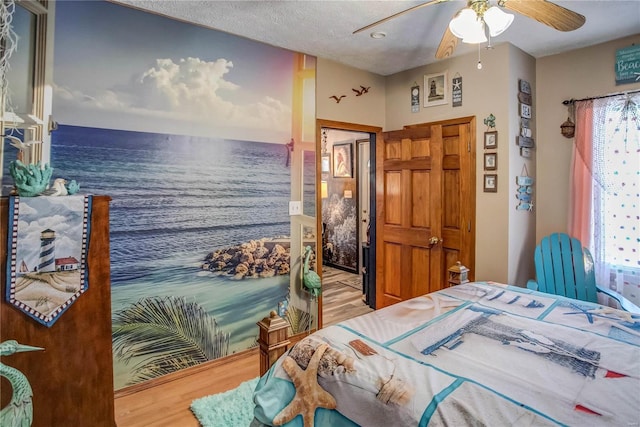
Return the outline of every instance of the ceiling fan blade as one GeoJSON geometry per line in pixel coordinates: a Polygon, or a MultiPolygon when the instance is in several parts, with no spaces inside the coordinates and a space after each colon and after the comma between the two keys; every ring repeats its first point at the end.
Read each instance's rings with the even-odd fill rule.
{"type": "Polygon", "coordinates": [[[560,6],[545,0],[504,0],[504,6],[505,8],[518,13],[535,20],[560,31],[572,31],[581,27],[585,22],[585,17],[582,15],[560,6]]]}
{"type": "Polygon", "coordinates": [[[363,31],[367,30],[378,25],[415,10],[428,6],[439,3],[445,2],[451,0],[432,0],[425,3],[420,4],[407,9],[392,15],[375,22],[359,29],[355,30],[352,34],[356,34],[363,31]]]}
{"type": "Polygon", "coordinates": [[[448,25],[443,35],[442,39],[435,55],[436,59],[443,59],[448,57],[452,55],[457,45],[459,40],[450,30],[448,25]]]}

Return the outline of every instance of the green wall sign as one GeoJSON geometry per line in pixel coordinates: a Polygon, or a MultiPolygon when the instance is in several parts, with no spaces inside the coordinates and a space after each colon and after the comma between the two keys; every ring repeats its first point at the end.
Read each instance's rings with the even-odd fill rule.
{"type": "Polygon", "coordinates": [[[616,51],[616,61],[615,65],[616,79],[616,85],[640,82],[640,45],[633,45],[628,47],[620,49],[616,51]]]}

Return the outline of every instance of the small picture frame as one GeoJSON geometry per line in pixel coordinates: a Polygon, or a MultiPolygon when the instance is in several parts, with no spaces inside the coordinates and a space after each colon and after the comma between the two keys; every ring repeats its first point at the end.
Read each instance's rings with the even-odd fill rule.
{"type": "Polygon", "coordinates": [[[327,155],[322,155],[321,160],[321,172],[324,173],[328,173],[330,172],[331,158],[329,154],[325,154],[327,155]]]}
{"type": "Polygon", "coordinates": [[[497,142],[498,136],[497,131],[487,131],[485,132],[484,133],[484,148],[487,149],[496,149],[497,147],[497,142]]]}
{"type": "Polygon", "coordinates": [[[333,147],[333,178],[353,178],[352,163],[352,143],[347,143],[345,144],[335,144],[333,147]]]}
{"type": "Polygon", "coordinates": [[[532,115],[532,109],[530,105],[527,105],[523,103],[520,103],[520,116],[523,118],[531,119],[532,115]]]}
{"type": "Polygon", "coordinates": [[[497,153],[485,153],[484,156],[484,170],[488,170],[489,171],[493,170],[497,170],[497,153]]]}
{"type": "Polygon", "coordinates": [[[521,79],[519,79],[519,91],[526,94],[531,94],[531,88],[529,82],[525,80],[521,79]]]}
{"type": "Polygon", "coordinates": [[[446,71],[424,76],[424,107],[431,107],[431,106],[447,104],[449,95],[448,93],[449,89],[449,85],[446,71]]]}
{"type": "Polygon", "coordinates": [[[484,177],[484,192],[497,192],[497,182],[498,178],[497,174],[485,174],[484,177]]]}

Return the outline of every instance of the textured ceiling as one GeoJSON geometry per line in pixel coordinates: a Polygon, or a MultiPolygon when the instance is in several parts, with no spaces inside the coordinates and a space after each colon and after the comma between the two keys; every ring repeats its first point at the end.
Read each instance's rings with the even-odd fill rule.
{"type": "MultiPolygon", "coordinates": [[[[449,20],[458,10],[466,5],[466,1],[452,0],[422,8],[355,35],[352,31],[423,2],[419,1],[373,1],[361,0],[327,1],[301,0],[294,1],[140,0],[110,0],[115,3],[125,4],[144,10],[190,22],[280,47],[317,56],[382,75],[388,75],[430,63],[436,62],[435,53],[449,20]],[[382,39],[372,39],[369,34],[374,31],[383,31],[388,35],[382,39]]],[[[537,58],[636,34],[640,37],[640,0],[578,0],[568,1],[553,2],[586,16],[586,22],[580,29],[570,32],[560,32],[526,17],[516,14],[513,24],[506,32],[492,41],[494,45],[505,42],[509,42],[537,58]]],[[[477,46],[459,43],[454,56],[475,51],[477,46]]]]}

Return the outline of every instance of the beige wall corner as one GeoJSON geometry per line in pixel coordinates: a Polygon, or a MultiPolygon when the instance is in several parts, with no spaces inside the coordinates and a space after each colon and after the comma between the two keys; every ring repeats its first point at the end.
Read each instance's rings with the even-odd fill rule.
{"type": "MultiPolygon", "coordinates": [[[[518,202],[516,198],[518,187],[516,177],[526,173],[536,179],[536,149],[531,150],[532,155],[529,159],[521,156],[520,148],[516,143],[521,127],[520,121],[519,80],[523,80],[529,83],[533,95],[536,85],[535,58],[513,45],[509,45],[509,81],[508,85],[509,123],[509,134],[508,139],[504,140],[508,154],[508,173],[503,182],[506,186],[508,225],[508,272],[507,283],[519,286],[525,287],[528,280],[535,278],[534,260],[536,215],[538,211],[537,202],[538,185],[534,182],[533,189],[533,211],[517,210],[518,202]]],[[[535,105],[537,100],[533,98],[532,114],[530,125],[533,132],[532,136],[537,145],[538,141],[535,134],[535,124],[537,120],[538,111],[535,105]]]]}

